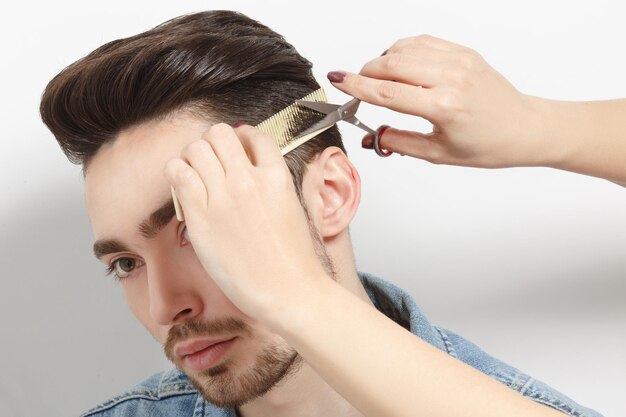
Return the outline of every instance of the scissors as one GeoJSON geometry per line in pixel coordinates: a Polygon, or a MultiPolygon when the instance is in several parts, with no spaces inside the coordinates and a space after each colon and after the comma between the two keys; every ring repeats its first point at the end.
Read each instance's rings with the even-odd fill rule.
{"type": "MultiPolygon", "coordinates": [[[[355,98],[343,105],[339,105],[322,102],[316,102],[301,100],[297,100],[296,103],[303,106],[326,115],[323,119],[302,132],[294,139],[294,143],[298,143],[298,139],[306,141],[306,137],[312,137],[331,127],[342,120],[362,129],[374,136],[374,149],[377,154],[382,157],[389,157],[393,152],[380,147],[380,136],[390,127],[386,125],[380,126],[376,131],[370,128],[357,119],[355,115],[362,100],[355,98]]],[[[184,215],[173,186],[171,190],[175,208],[176,216],[179,221],[184,221],[184,215]]]]}
{"type": "Polygon", "coordinates": [[[362,100],[355,98],[342,105],[331,104],[331,103],[296,100],[296,103],[303,106],[326,115],[323,119],[299,134],[298,137],[302,137],[313,134],[315,132],[320,132],[327,129],[339,121],[344,121],[362,129],[374,136],[374,149],[377,154],[382,157],[389,157],[393,152],[380,147],[380,137],[389,126],[384,125],[375,130],[371,129],[360,121],[355,115],[362,100]]]}

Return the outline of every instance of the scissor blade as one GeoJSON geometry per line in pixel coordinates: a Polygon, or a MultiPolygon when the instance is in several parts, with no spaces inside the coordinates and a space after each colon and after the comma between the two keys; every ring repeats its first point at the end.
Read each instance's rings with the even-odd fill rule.
{"type": "Polygon", "coordinates": [[[319,108],[323,108],[320,106],[316,106],[321,104],[332,107],[331,111],[327,113],[325,117],[320,121],[316,123],[304,131],[298,134],[297,138],[300,138],[319,130],[324,130],[335,124],[339,121],[353,118],[361,101],[355,98],[342,105],[336,105],[327,103],[311,102],[305,101],[303,105],[317,111],[321,111],[309,106],[309,104],[314,105],[319,108]]]}
{"type": "Polygon", "coordinates": [[[300,100],[296,100],[296,103],[303,106],[318,112],[325,114],[329,114],[337,109],[341,106],[333,104],[322,102],[316,102],[300,100]]]}
{"type": "Polygon", "coordinates": [[[312,133],[318,131],[322,131],[327,129],[333,125],[336,124],[339,119],[336,112],[333,112],[318,122],[314,124],[305,130],[299,133],[296,138],[298,139],[311,134],[312,133]]]}

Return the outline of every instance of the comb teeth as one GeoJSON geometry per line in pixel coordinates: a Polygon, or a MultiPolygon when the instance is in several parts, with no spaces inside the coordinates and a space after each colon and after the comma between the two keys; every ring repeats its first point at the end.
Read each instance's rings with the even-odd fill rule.
{"type": "MultiPolygon", "coordinates": [[[[257,125],[258,129],[274,138],[280,149],[282,154],[284,155],[307,140],[321,132],[316,132],[312,135],[309,135],[296,141],[294,140],[298,133],[322,119],[325,115],[303,106],[293,103],[257,125]]],[[[323,88],[314,91],[301,99],[305,101],[327,102],[326,94],[323,88]]]]}
{"type": "MultiPolygon", "coordinates": [[[[274,138],[279,146],[282,155],[284,155],[330,127],[325,128],[311,133],[301,138],[295,139],[300,131],[306,129],[322,119],[326,115],[303,106],[294,103],[255,126],[260,130],[274,138]]],[[[306,101],[327,102],[327,98],[324,90],[321,88],[300,99],[306,101]]],[[[171,190],[175,208],[176,216],[179,221],[184,221],[184,214],[181,208],[174,189],[172,186],[171,190]]]]}

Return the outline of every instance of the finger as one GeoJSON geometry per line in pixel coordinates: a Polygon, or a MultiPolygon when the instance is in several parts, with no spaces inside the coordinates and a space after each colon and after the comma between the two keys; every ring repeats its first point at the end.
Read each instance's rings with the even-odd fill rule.
{"type": "MultiPolygon", "coordinates": [[[[380,147],[398,154],[411,156],[431,162],[436,163],[441,163],[445,155],[444,149],[440,143],[435,140],[432,134],[425,134],[417,132],[394,129],[395,128],[387,128],[379,138],[379,143],[380,147]]],[[[374,141],[373,135],[369,134],[362,139],[362,147],[369,149],[373,149],[374,141]]]]}
{"type": "Polygon", "coordinates": [[[397,41],[388,49],[388,53],[400,53],[407,49],[423,48],[425,47],[447,52],[460,51],[470,49],[461,45],[427,34],[423,34],[421,35],[404,38],[397,41]]]}
{"type": "Polygon", "coordinates": [[[183,209],[186,220],[193,222],[205,217],[203,215],[206,211],[208,203],[208,195],[204,184],[198,173],[190,166],[180,158],[176,158],[167,162],[165,169],[165,173],[166,177],[176,192],[176,195],[183,209]]]}
{"type": "Polygon", "coordinates": [[[411,54],[401,53],[392,53],[376,58],[364,65],[359,74],[365,76],[376,79],[396,81],[416,86],[421,86],[429,88],[442,83],[442,77],[445,67],[451,60],[450,54],[443,52],[434,50],[422,51],[415,51],[411,54]]]}
{"type": "Polygon", "coordinates": [[[271,165],[279,162],[284,163],[283,158],[276,140],[270,136],[262,132],[258,129],[248,125],[243,125],[235,129],[245,150],[249,157],[252,164],[256,166],[271,165]]]}
{"type": "Polygon", "coordinates": [[[219,123],[214,125],[206,132],[201,137],[209,143],[222,166],[227,177],[230,172],[237,172],[250,167],[250,162],[240,141],[233,128],[224,123],[219,123]]]}
{"type": "Polygon", "coordinates": [[[420,116],[432,121],[436,116],[435,107],[433,102],[434,98],[433,90],[398,82],[383,80],[379,80],[352,73],[339,73],[344,75],[340,82],[334,81],[331,72],[329,78],[335,87],[348,94],[369,103],[385,107],[403,113],[420,116]]]}
{"type": "Polygon", "coordinates": [[[208,195],[214,195],[222,189],[225,182],[225,172],[223,167],[215,153],[211,145],[208,141],[202,139],[191,143],[185,147],[181,153],[181,158],[197,172],[205,185],[208,195]]]}

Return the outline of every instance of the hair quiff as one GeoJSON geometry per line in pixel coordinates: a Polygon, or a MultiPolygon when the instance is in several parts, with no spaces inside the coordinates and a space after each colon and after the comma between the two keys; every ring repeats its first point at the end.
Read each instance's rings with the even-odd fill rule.
{"type": "MultiPolygon", "coordinates": [[[[144,122],[164,117],[177,111],[188,110],[215,122],[233,123],[240,120],[255,125],[319,87],[312,74],[312,64],[300,55],[281,35],[240,13],[229,11],[208,11],[175,18],[141,34],[107,43],[66,68],[51,80],[44,91],[40,106],[41,117],[55,137],[69,160],[86,168],[90,160],[105,143],[112,141],[124,130],[144,122]]],[[[333,127],[285,156],[299,192],[307,163],[322,150],[335,145],[345,152],[338,129],[333,127]]]]}

